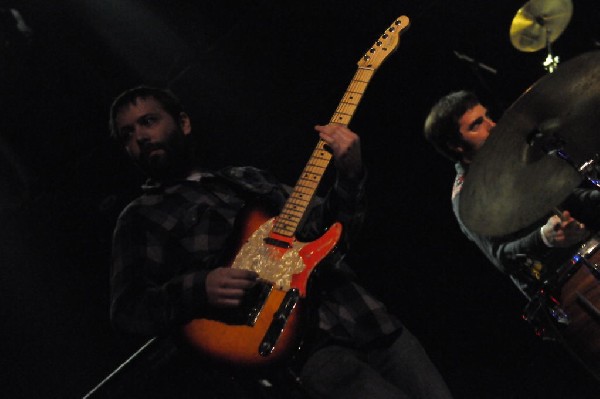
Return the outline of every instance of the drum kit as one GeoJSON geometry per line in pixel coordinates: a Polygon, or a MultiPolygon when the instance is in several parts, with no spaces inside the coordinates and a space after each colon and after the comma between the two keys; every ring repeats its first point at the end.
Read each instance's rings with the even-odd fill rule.
{"type": "MultiPolygon", "coordinates": [[[[477,233],[494,237],[509,235],[527,227],[548,216],[582,183],[600,186],[600,51],[592,51],[568,60],[557,67],[557,58],[552,56],[550,46],[566,28],[573,11],[571,0],[531,0],[515,15],[510,31],[511,42],[518,50],[532,52],[547,48],[553,69],[527,89],[504,113],[469,167],[469,178],[464,181],[460,199],[460,217],[468,228],[477,233]]],[[[596,233],[562,265],[547,273],[541,281],[525,311],[525,317],[547,338],[558,340],[600,381],[600,234],[596,233]]]]}

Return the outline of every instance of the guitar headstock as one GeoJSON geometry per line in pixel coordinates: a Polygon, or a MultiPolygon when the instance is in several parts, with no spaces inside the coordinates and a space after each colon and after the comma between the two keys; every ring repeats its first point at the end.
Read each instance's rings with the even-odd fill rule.
{"type": "Polygon", "coordinates": [[[389,54],[393,53],[397,48],[400,41],[400,35],[409,28],[410,22],[409,18],[403,15],[396,19],[377,40],[373,45],[357,63],[359,67],[377,69],[389,54]]]}

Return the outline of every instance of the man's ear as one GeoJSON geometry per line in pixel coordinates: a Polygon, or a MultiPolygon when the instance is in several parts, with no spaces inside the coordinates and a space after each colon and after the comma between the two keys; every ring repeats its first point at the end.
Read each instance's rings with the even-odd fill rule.
{"type": "Polygon", "coordinates": [[[179,123],[184,135],[187,135],[191,133],[191,121],[189,117],[186,112],[181,112],[179,116],[179,123]]]}
{"type": "Polygon", "coordinates": [[[463,155],[465,152],[465,150],[463,146],[459,144],[460,145],[453,144],[449,142],[446,143],[446,144],[448,148],[454,152],[459,153],[457,154],[463,155]]]}
{"type": "Polygon", "coordinates": [[[457,159],[458,160],[464,163],[469,163],[470,161],[470,155],[469,153],[462,144],[455,144],[447,143],[447,147],[454,153],[457,159]]]}

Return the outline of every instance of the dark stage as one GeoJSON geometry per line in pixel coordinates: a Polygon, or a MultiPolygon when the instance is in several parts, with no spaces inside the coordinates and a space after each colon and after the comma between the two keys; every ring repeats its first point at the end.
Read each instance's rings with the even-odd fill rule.
{"type": "MultiPolygon", "coordinates": [[[[457,398],[576,399],[600,397],[600,387],[558,345],[540,340],[521,316],[526,299],[460,232],[451,210],[450,193],[454,176],[453,166],[434,151],[421,134],[428,108],[442,95],[463,88],[475,90],[490,107],[496,119],[529,86],[547,73],[542,66],[547,51],[525,52],[515,49],[508,38],[511,21],[525,1],[424,0],[420,1],[308,1],[222,0],[217,2],[138,0],[48,0],[1,1],[0,74],[2,113],[0,120],[0,158],[2,238],[0,242],[2,365],[2,398],[81,398],[133,354],[143,342],[124,342],[109,326],[109,259],[111,232],[118,213],[137,192],[142,179],[108,137],[108,109],[114,95],[143,82],[171,87],[186,103],[196,133],[201,135],[206,166],[252,165],[271,170],[283,181],[293,185],[318,140],[312,126],[328,122],[357,68],[357,62],[396,17],[404,14],[412,20],[397,49],[378,69],[349,127],[361,136],[364,160],[369,171],[369,216],[361,237],[349,259],[367,287],[379,296],[422,342],[457,398]],[[19,10],[19,21],[8,10],[19,10]],[[485,65],[477,68],[467,57],[485,65]]],[[[562,62],[600,47],[600,8],[596,0],[573,0],[573,16],[562,34],[551,46],[562,62]]],[[[90,398],[107,396],[102,388],[90,398]]]]}

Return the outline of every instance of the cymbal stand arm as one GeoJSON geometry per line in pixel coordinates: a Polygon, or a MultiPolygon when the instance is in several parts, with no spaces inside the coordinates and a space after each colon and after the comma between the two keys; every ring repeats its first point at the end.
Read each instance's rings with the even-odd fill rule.
{"type": "Polygon", "coordinates": [[[528,137],[528,144],[532,147],[536,148],[546,153],[547,155],[554,156],[566,162],[574,168],[583,178],[587,180],[595,186],[600,188],[600,161],[599,154],[594,154],[591,158],[577,166],[577,164],[570,155],[563,147],[564,143],[563,139],[546,131],[542,128],[538,128],[528,137]]]}
{"type": "Polygon", "coordinates": [[[558,65],[559,60],[559,56],[553,56],[552,52],[551,43],[549,39],[550,34],[550,30],[545,26],[546,34],[546,45],[548,53],[546,58],[543,63],[544,69],[550,73],[553,73],[556,69],[558,65]]]}

